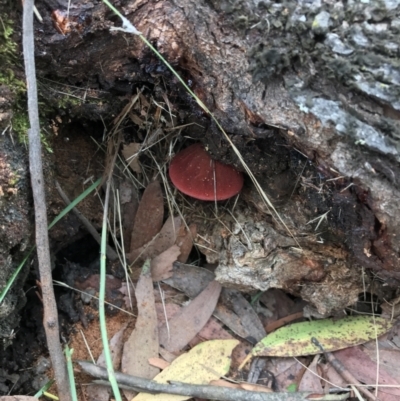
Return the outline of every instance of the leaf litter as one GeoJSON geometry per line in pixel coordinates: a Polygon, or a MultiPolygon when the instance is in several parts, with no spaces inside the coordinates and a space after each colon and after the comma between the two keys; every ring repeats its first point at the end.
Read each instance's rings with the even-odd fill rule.
{"type": "Polygon", "coordinates": [[[311,391],[315,393],[319,393],[319,394],[323,393],[323,388],[321,382],[320,376],[318,370],[318,362],[321,357],[317,354],[304,372],[300,381],[298,388],[299,391],[311,391]]]}
{"type": "Polygon", "coordinates": [[[181,248],[177,245],[172,245],[171,247],[154,258],[152,259],[150,268],[151,270],[151,275],[154,282],[164,280],[170,278],[173,274],[173,264],[178,258],[181,254],[181,248]]]}
{"type": "MultiPolygon", "coordinates": [[[[159,181],[152,181],[145,190],[137,211],[130,212],[124,220],[134,220],[132,225],[127,257],[133,266],[141,266],[147,258],[151,259],[151,276],[140,277],[136,290],[136,295],[138,306],[138,320],[129,340],[125,344],[126,352],[131,355],[131,359],[140,358],[143,363],[136,366],[149,366],[146,341],[154,334],[154,319],[160,325],[161,318],[154,318],[157,309],[154,300],[153,281],[161,280],[182,291],[192,300],[186,307],[180,308],[176,315],[168,320],[169,329],[165,323],[160,330],[161,343],[174,352],[179,352],[189,344],[192,348],[195,343],[205,339],[205,348],[216,337],[233,336],[222,327],[221,323],[230,329],[233,334],[243,339],[240,345],[245,345],[249,351],[249,343],[260,341],[266,336],[265,327],[274,327],[278,321],[296,313],[293,301],[280,291],[280,295],[268,291],[261,296],[261,303],[252,306],[238,290],[213,288],[212,296],[203,290],[209,286],[216,287],[214,272],[197,267],[175,263],[175,259],[183,263],[187,261],[197,234],[196,224],[188,224],[180,217],[173,216],[172,211],[164,224],[164,200],[159,181]],[[148,312],[152,315],[152,322],[149,326],[140,324],[143,316],[148,312]],[[142,343],[133,335],[136,331],[142,338],[142,343]],[[220,323],[213,318],[209,319],[212,313],[219,319],[220,323]],[[202,301],[197,306],[196,296],[202,301]],[[143,349],[142,357],[138,351],[143,349]],[[260,316],[265,317],[261,323],[260,316]]],[[[275,376],[276,389],[286,390],[293,385],[306,391],[319,391],[311,376],[309,383],[303,366],[293,359],[281,357],[267,358],[270,362],[274,361],[276,367],[275,376]],[[281,366],[287,364],[286,368],[282,370],[281,366]]],[[[135,110],[130,112],[131,120],[143,127],[148,125],[147,119],[151,105],[141,93],[135,110]]],[[[165,133],[158,126],[153,133],[146,136],[143,143],[135,143],[125,148],[127,163],[130,156],[138,153],[146,141],[155,144],[165,133]],[[157,131],[157,138],[153,135],[157,131]]],[[[136,156],[131,167],[136,174],[147,172],[136,156]]],[[[315,360],[310,366],[315,373],[320,373],[328,368],[315,360]]],[[[231,349],[229,355],[236,359],[243,360],[244,354],[231,349]]],[[[160,107],[157,106],[156,117],[157,123],[163,120],[160,107]]],[[[299,354],[308,354],[307,345],[303,344],[299,354]]],[[[207,366],[214,360],[216,356],[212,355],[203,363],[207,366]]],[[[344,346],[354,345],[354,336],[344,346]]],[[[168,316],[170,307],[167,303],[164,314],[168,316]]],[[[368,380],[371,376],[364,375],[358,380],[368,380]]],[[[310,359],[302,358],[303,363],[308,364],[310,359]]],[[[386,375],[383,381],[387,384],[390,380],[386,375]]],[[[348,349],[339,352],[345,355],[348,349]]],[[[351,357],[345,356],[343,363],[351,357]]],[[[372,361],[372,366],[376,366],[376,362],[372,361]]],[[[324,346],[331,350],[324,341],[324,346]]]]}
{"type": "Polygon", "coordinates": [[[171,353],[176,353],[182,350],[195,336],[205,325],[212,315],[218,300],[221,290],[221,286],[217,281],[212,281],[203,291],[186,306],[166,324],[159,329],[160,344],[171,353]]]}
{"type": "MultiPolygon", "coordinates": [[[[144,258],[151,257],[151,268],[147,273],[140,276],[136,289],[138,316],[134,331],[125,343],[122,359],[122,371],[138,376],[147,376],[153,378],[158,370],[148,362],[159,356],[159,344],[165,348],[161,354],[168,354],[170,361],[174,358],[171,353],[181,353],[187,346],[196,347],[197,342],[206,340],[202,344],[207,344],[217,337],[222,338],[233,338],[219,322],[210,320],[212,313],[236,335],[245,339],[231,356],[234,369],[249,350],[247,341],[254,342],[259,341],[265,337],[266,333],[263,325],[255,310],[239,291],[223,288],[214,280],[214,272],[201,268],[177,262],[181,252],[184,242],[190,244],[184,253],[189,254],[196,232],[195,226],[191,225],[187,228],[179,217],[169,217],[163,225],[159,214],[158,232],[151,226],[140,240],[130,242],[142,245],[138,248],[130,249],[130,256],[142,262],[144,258]],[[185,293],[192,301],[186,306],[178,310],[172,317],[168,317],[170,306],[165,307],[169,322],[160,326],[161,318],[157,318],[154,297],[153,282],[161,280],[185,293]]],[[[319,392],[324,378],[328,377],[316,360],[308,367],[316,373],[322,373],[322,378],[312,374],[294,360],[290,360],[289,367],[275,377],[278,389],[285,390],[293,385],[299,390],[319,392]]],[[[272,311],[267,327],[277,323],[282,316],[294,310],[296,305],[281,292],[275,290],[275,294],[264,294],[260,299],[265,306],[259,305],[258,311],[272,311]]],[[[136,221],[142,228],[147,225],[137,216],[132,232],[137,238],[139,230],[135,229],[136,221]]],[[[396,384],[396,380],[384,375],[382,383],[396,384]]],[[[300,347],[299,355],[308,354],[307,346],[304,342],[300,347]]],[[[381,400],[390,401],[397,395],[395,390],[381,400]]],[[[98,400],[107,399],[108,391],[102,395],[95,393],[98,400]]],[[[352,336],[343,346],[351,346],[356,342],[352,336]]],[[[278,367],[288,358],[275,358],[278,367]]],[[[364,327],[355,331],[371,331],[372,326],[364,327]]],[[[255,391],[268,390],[255,387],[246,387],[255,391]]],[[[286,354],[290,354],[290,346],[285,344],[286,354]]],[[[208,370],[213,357],[205,362],[208,370]]],[[[151,206],[154,211],[158,209],[155,202],[151,206]]],[[[126,393],[129,400],[134,394],[130,392],[126,393]]],[[[363,375],[359,380],[366,380],[370,377],[363,375]]],[[[193,377],[188,377],[189,382],[194,383],[193,377]]],[[[155,399],[141,394],[146,399],[155,399]]],[[[327,333],[323,339],[329,338],[327,333]]],[[[167,399],[163,394],[161,399],[167,399]]],[[[146,203],[152,204],[145,198],[146,203]]],[[[383,324],[378,317],[377,321],[383,324]]],[[[330,349],[325,342],[324,346],[330,349]]]]}
{"type": "MultiPolygon", "coordinates": [[[[354,346],[338,351],[334,353],[335,357],[345,366],[347,370],[351,372],[360,383],[377,384],[384,387],[378,387],[378,392],[377,396],[380,401],[394,401],[400,399],[400,379],[396,372],[389,371],[383,366],[379,366],[379,379],[376,378],[377,370],[377,363],[371,359],[369,355],[359,346],[354,346]]],[[[390,354],[390,359],[396,353],[395,349],[394,352],[390,354]]]]}
{"type": "Polygon", "coordinates": [[[175,244],[177,235],[177,231],[181,225],[181,217],[168,217],[161,230],[148,242],[144,245],[137,249],[133,249],[128,256],[128,258],[133,264],[138,265],[142,264],[148,258],[152,259],[168,249],[175,244]]]}
{"type": "Polygon", "coordinates": [[[134,142],[127,145],[125,144],[122,149],[122,153],[128,165],[132,170],[134,172],[139,174],[142,173],[141,165],[140,165],[138,156],[139,150],[140,152],[141,144],[139,143],[134,143],[134,142]]]}
{"type": "MultiPolygon", "coordinates": [[[[121,363],[122,354],[123,346],[123,337],[127,324],[124,324],[121,328],[109,341],[112,360],[114,369],[118,369],[121,363]]],[[[98,385],[92,385],[87,393],[87,401],[108,401],[110,397],[111,393],[111,389],[104,386],[98,385]]],[[[97,365],[104,367],[106,367],[104,353],[103,351],[97,360],[97,365]]]]}
{"type": "MultiPolygon", "coordinates": [[[[204,341],[219,339],[232,339],[234,338],[228,331],[224,329],[222,324],[218,320],[213,317],[211,317],[206,324],[189,343],[190,347],[192,348],[196,345],[204,341]]],[[[159,327],[164,326],[166,321],[168,321],[181,311],[182,308],[183,307],[175,303],[168,303],[164,305],[156,302],[156,308],[158,319],[159,327]]]]}
{"type": "Polygon", "coordinates": [[[163,196],[160,184],[157,180],[148,185],[144,192],[136,214],[132,232],[130,250],[134,250],[139,248],[150,241],[159,233],[163,223],[164,213],[164,203],[163,196]]]}
{"type": "MultiPolygon", "coordinates": [[[[214,316],[231,329],[234,333],[243,338],[252,338],[256,341],[261,340],[266,334],[259,318],[250,304],[239,291],[223,288],[221,292],[221,296],[214,312],[214,316]]],[[[190,299],[198,295],[215,277],[214,273],[206,269],[190,265],[185,265],[176,263],[173,277],[164,281],[164,282],[184,292],[190,299]]]]}
{"type": "MultiPolygon", "coordinates": [[[[153,282],[151,277],[150,262],[148,261],[143,265],[142,273],[137,284],[135,294],[137,302],[138,314],[136,321],[135,327],[130,336],[124,345],[123,354],[121,364],[122,372],[131,375],[149,379],[153,379],[160,371],[148,363],[149,358],[158,357],[159,349],[159,338],[157,324],[157,319],[153,289],[153,282]]],[[[127,399],[133,398],[134,393],[125,389],[124,393],[127,399]]]]}
{"type": "MultiPolygon", "coordinates": [[[[171,380],[194,384],[207,384],[212,380],[218,379],[222,376],[228,373],[230,365],[230,357],[233,349],[239,342],[234,339],[232,340],[217,340],[204,342],[198,345],[188,352],[180,356],[169,366],[153,379],[160,383],[167,383],[171,380]]],[[[134,398],[135,401],[151,401],[182,401],[190,398],[190,397],[162,394],[154,395],[142,393],[134,398]]]]}

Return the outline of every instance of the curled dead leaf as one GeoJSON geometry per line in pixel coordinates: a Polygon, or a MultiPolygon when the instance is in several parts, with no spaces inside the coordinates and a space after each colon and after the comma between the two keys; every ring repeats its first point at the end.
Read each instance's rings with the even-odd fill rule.
{"type": "Polygon", "coordinates": [[[173,272],[173,264],[177,259],[181,252],[179,247],[177,245],[173,245],[165,251],[160,254],[154,258],[151,262],[151,273],[153,281],[160,281],[168,278],[172,276],[173,272]]]}
{"type": "Polygon", "coordinates": [[[140,173],[142,172],[141,167],[139,161],[139,152],[141,147],[141,143],[131,143],[123,146],[122,153],[128,165],[131,169],[133,172],[140,173]]]}
{"type": "Polygon", "coordinates": [[[136,214],[132,232],[130,250],[136,249],[141,247],[153,239],[159,232],[162,227],[162,224],[164,216],[164,201],[160,183],[157,180],[148,185],[144,192],[136,214]]]}
{"type": "Polygon", "coordinates": [[[148,242],[144,245],[137,249],[132,250],[130,254],[127,256],[130,262],[130,263],[141,264],[148,258],[152,259],[166,250],[175,244],[177,234],[181,225],[181,221],[180,217],[176,217],[172,218],[171,215],[166,221],[160,232],[152,240],[148,242]]]}

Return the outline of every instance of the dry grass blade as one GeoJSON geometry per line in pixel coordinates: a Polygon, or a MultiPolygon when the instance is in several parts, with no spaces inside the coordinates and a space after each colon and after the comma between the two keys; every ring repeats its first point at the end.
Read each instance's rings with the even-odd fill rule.
{"type": "Polygon", "coordinates": [[[131,109],[137,101],[139,97],[140,93],[136,94],[138,95],[133,96],[128,104],[124,108],[121,112],[114,120],[114,126],[108,137],[107,148],[105,167],[101,183],[100,183],[99,187],[103,185],[109,176],[111,176],[110,172],[112,172],[115,165],[116,160],[122,139],[121,131],[119,130],[120,126],[125,118],[128,114],[131,109]]]}
{"type": "Polygon", "coordinates": [[[99,187],[103,186],[108,179],[112,174],[118,154],[119,149],[122,141],[122,137],[121,133],[117,133],[117,131],[113,130],[107,143],[107,150],[106,155],[105,168],[103,174],[101,184],[100,182],[99,187]]]}

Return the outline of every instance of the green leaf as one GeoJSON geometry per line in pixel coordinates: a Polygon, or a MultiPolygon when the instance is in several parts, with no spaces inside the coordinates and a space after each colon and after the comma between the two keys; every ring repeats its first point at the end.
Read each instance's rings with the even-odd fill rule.
{"type": "Polygon", "coordinates": [[[285,357],[311,355],[321,353],[321,350],[311,342],[312,337],[316,338],[322,346],[326,352],[329,352],[361,344],[376,338],[389,330],[392,326],[392,322],[383,318],[367,316],[357,316],[353,317],[349,317],[338,320],[328,319],[297,323],[283,327],[270,334],[259,342],[252,350],[252,356],[278,356],[285,357]]]}

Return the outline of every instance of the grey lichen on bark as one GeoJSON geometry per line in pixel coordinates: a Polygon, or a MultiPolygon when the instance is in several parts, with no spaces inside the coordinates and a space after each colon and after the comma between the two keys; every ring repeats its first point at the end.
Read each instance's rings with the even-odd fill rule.
{"type": "MultiPolygon", "coordinates": [[[[400,162],[400,77],[398,60],[400,20],[400,4],[396,1],[371,1],[364,3],[311,1],[307,2],[239,1],[211,1],[175,0],[158,2],[139,0],[120,2],[123,13],[169,61],[189,78],[202,101],[211,109],[234,140],[245,143],[269,137],[271,128],[285,139],[287,146],[307,156],[325,179],[343,176],[351,188],[332,195],[331,225],[342,223],[343,248],[349,247],[353,256],[348,266],[372,268],[382,278],[400,280],[400,215],[398,211],[400,162]],[[341,216],[340,205],[354,203],[354,211],[341,216]]],[[[145,80],[154,83],[158,74],[162,75],[164,70],[136,37],[108,32],[106,28],[118,23],[103,5],[74,2],[75,8],[72,12],[83,21],[80,28],[65,35],[56,34],[49,17],[38,35],[38,61],[42,75],[54,75],[75,84],[86,82],[99,84],[105,90],[118,88],[121,81],[134,85],[145,80]]],[[[288,210],[289,221],[296,225],[296,218],[288,210]]],[[[214,147],[217,156],[219,151],[217,143],[214,147]]],[[[218,138],[218,133],[211,128],[211,132],[218,138]]]]}

